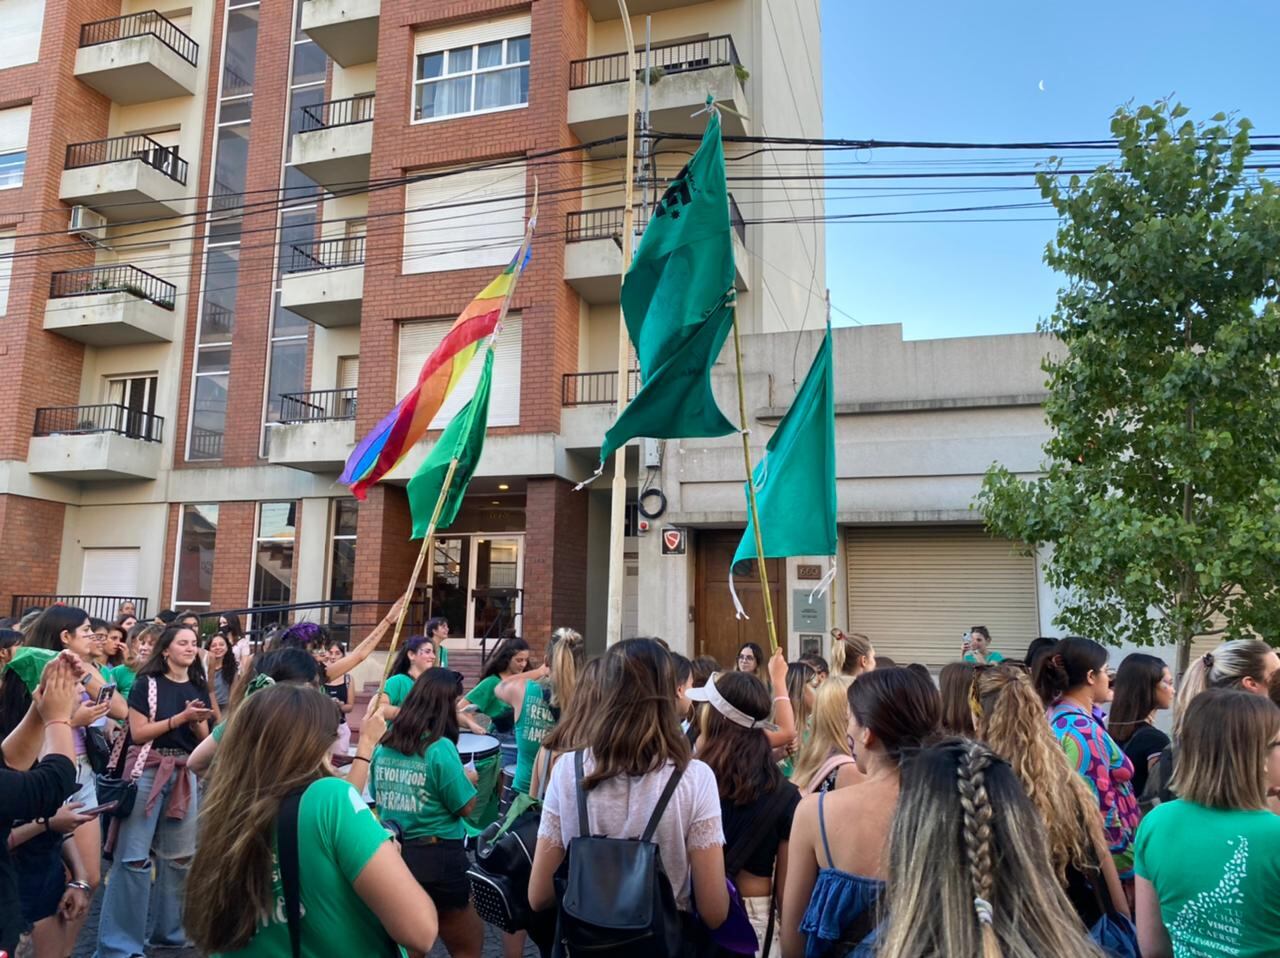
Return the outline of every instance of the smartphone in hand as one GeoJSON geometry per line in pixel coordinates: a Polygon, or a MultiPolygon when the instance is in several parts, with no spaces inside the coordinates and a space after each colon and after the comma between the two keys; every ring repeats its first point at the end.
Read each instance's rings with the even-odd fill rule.
{"type": "Polygon", "coordinates": [[[117,689],[117,684],[113,683],[109,683],[104,685],[100,690],[95,702],[96,705],[101,705],[109,701],[117,689]]]}
{"type": "Polygon", "coordinates": [[[112,801],[90,808],[78,810],[78,814],[83,815],[98,815],[114,811],[118,806],[118,801],[112,801]]]}

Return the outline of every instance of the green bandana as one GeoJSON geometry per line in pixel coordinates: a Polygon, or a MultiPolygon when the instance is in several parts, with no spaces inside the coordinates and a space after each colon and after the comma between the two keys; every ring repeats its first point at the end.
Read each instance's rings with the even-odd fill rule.
{"type": "Polygon", "coordinates": [[[16,651],[8,666],[7,670],[17,674],[30,693],[37,687],[46,667],[59,653],[47,649],[20,647],[16,651]]]}

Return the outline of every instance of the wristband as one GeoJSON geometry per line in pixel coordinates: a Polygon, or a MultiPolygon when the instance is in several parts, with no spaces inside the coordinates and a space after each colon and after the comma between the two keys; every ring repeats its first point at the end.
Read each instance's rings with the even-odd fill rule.
{"type": "Polygon", "coordinates": [[[65,719],[57,719],[53,720],[50,720],[45,723],[46,728],[53,725],[60,724],[67,725],[70,729],[70,721],[65,719]]]}
{"type": "Polygon", "coordinates": [[[91,891],[89,883],[83,880],[74,880],[67,882],[66,887],[78,889],[84,891],[87,895],[91,891]]]}
{"type": "Polygon", "coordinates": [[[167,727],[168,731],[173,731],[174,727],[173,722],[174,717],[172,715],[167,721],[167,727]]]}
{"type": "Polygon", "coordinates": [[[789,703],[791,701],[789,697],[784,695],[774,696],[773,701],[776,702],[785,701],[789,703]]]}
{"type": "Polygon", "coordinates": [[[359,761],[364,762],[367,764],[371,764],[370,758],[363,756],[357,755],[352,758],[352,763],[359,761]]]}

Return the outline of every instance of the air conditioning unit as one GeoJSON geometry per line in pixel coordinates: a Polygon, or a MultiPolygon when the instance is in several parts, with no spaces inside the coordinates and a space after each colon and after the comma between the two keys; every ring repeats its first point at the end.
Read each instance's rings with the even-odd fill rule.
{"type": "Polygon", "coordinates": [[[104,241],[107,222],[106,217],[83,205],[75,205],[71,209],[69,232],[96,243],[104,241]]]}

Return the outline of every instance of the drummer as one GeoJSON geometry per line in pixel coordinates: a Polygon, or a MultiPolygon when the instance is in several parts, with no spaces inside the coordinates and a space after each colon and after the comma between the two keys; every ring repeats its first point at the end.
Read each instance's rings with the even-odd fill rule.
{"type": "MultiPolygon", "coordinates": [[[[390,674],[383,687],[387,703],[383,710],[383,715],[389,722],[395,719],[419,676],[438,666],[436,648],[431,639],[423,635],[416,635],[408,639],[398,652],[391,667],[390,674]]],[[[483,733],[484,729],[467,714],[463,703],[457,717],[461,726],[474,733],[483,733]]]]}
{"type": "Polygon", "coordinates": [[[512,637],[503,640],[489,658],[480,681],[465,697],[464,701],[474,705],[480,713],[489,717],[492,723],[491,734],[498,739],[502,749],[504,765],[514,764],[517,756],[514,733],[514,716],[512,706],[497,697],[496,690],[502,682],[535,679],[538,674],[528,671],[530,651],[528,644],[522,638],[512,637]]]}
{"type": "Polygon", "coordinates": [[[471,813],[477,802],[476,771],[463,765],[457,746],[459,731],[456,706],[462,689],[457,673],[432,667],[415,680],[384,740],[373,752],[369,785],[380,819],[397,824],[403,833],[402,856],[411,873],[433,899],[439,915],[440,936],[451,956],[480,956],[483,942],[483,925],[471,903],[463,818],[471,813]]]}

